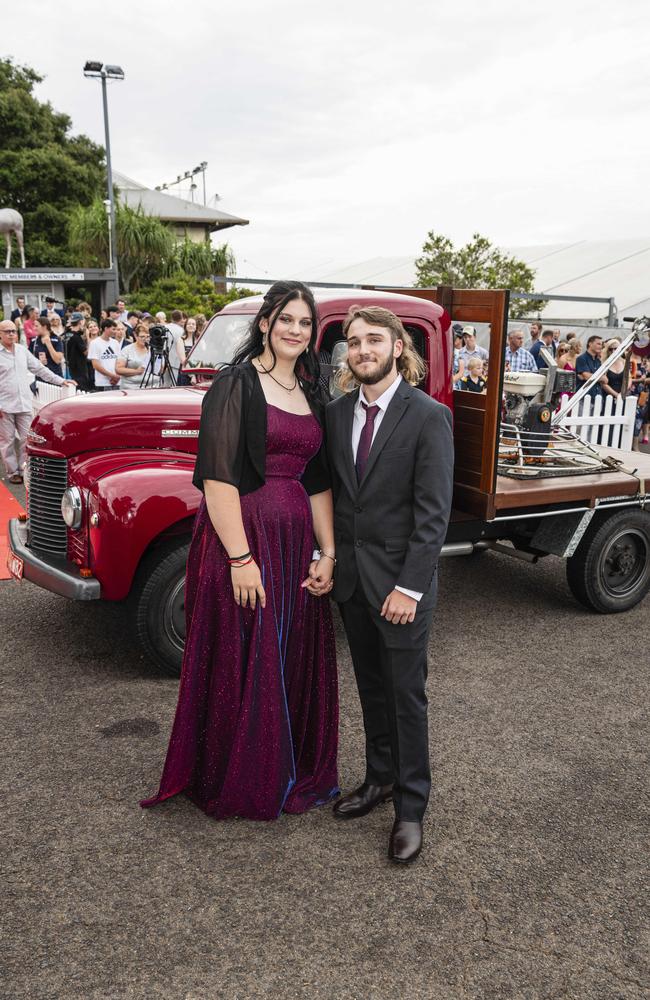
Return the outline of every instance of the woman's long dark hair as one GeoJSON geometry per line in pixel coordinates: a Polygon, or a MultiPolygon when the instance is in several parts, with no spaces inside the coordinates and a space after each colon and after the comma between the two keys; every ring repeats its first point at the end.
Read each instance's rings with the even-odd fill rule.
{"type": "Polygon", "coordinates": [[[275,314],[268,331],[268,347],[274,359],[272,370],[277,361],[271,340],[271,334],[277,317],[291,300],[302,299],[308,306],[311,314],[312,328],[310,341],[307,348],[301,353],[296,362],[295,371],[303,390],[309,398],[319,395],[320,367],[316,350],[318,331],[318,319],[315,301],[311,290],[304,284],[298,281],[278,281],[271,286],[265,295],[262,305],[252,322],[248,333],[232,360],[232,364],[239,364],[257,357],[263,353],[265,348],[264,335],[259,327],[262,319],[269,319],[275,314]]]}

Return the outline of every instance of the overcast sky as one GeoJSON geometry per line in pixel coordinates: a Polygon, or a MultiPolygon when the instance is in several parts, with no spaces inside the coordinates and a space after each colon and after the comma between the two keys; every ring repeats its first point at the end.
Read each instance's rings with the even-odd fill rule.
{"type": "Polygon", "coordinates": [[[599,238],[650,237],[650,23],[646,0],[619,0],[618,4],[580,0],[549,0],[533,5],[516,0],[460,0],[443,6],[431,0],[334,0],[321,4],[281,0],[240,0],[236,3],[114,0],[110,3],[26,0],[3,10],[2,50],[46,77],[37,94],[71,116],[74,130],[103,143],[100,84],[81,75],[86,58],[122,65],[127,78],[108,90],[114,168],[152,187],[206,160],[208,197],[219,193],[223,210],[250,219],[249,227],[225,231],[243,274],[281,276],[334,269],[375,256],[417,255],[429,228],[463,242],[477,230],[501,245],[549,243],[599,238]]]}

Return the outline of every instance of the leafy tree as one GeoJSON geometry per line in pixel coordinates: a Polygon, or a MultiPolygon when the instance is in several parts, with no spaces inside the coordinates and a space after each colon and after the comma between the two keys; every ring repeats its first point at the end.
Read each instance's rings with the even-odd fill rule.
{"type": "Polygon", "coordinates": [[[159,279],[128,297],[128,307],[153,313],[162,310],[168,314],[174,309],[179,309],[190,315],[202,313],[209,317],[219,311],[229,302],[259,293],[243,288],[233,288],[224,294],[217,292],[214,282],[208,278],[199,278],[185,274],[178,273],[172,276],[159,279]]]}
{"type": "Polygon", "coordinates": [[[10,58],[0,62],[0,187],[2,206],[14,208],[23,215],[25,226],[25,252],[28,266],[54,267],[76,264],[68,247],[68,220],[71,212],[79,205],[86,205],[101,195],[105,180],[104,150],[84,135],[70,136],[71,118],[55,111],[50,104],[38,101],[33,94],[34,87],[44,79],[31,68],[16,66],[10,58]]]}
{"type": "MultiPolygon", "coordinates": [[[[486,238],[477,233],[473,235],[472,240],[463,247],[456,248],[448,237],[431,230],[423,246],[421,256],[416,259],[417,287],[435,287],[442,284],[460,288],[491,289],[505,288],[517,292],[533,292],[536,272],[521,260],[503,253],[486,238]]],[[[545,300],[515,300],[510,302],[510,314],[513,319],[540,311],[545,306],[545,300]]]]}

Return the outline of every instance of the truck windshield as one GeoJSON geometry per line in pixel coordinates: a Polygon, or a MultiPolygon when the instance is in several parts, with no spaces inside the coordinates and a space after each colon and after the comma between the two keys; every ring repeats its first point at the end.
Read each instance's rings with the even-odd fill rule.
{"type": "Polygon", "coordinates": [[[198,368],[216,368],[231,361],[237,348],[247,333],[252,319],[252,314],[223,315],[219,314],[211,320],[201,337],[193,347],[184,366],[185,369],[198,368]]]}

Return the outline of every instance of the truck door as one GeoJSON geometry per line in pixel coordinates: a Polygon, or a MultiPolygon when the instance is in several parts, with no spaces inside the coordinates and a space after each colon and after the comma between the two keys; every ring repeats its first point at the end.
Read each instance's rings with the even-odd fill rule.
{"type": "Polygon", "coordinates": [[[443,307],[451,317],[452,323],[482,327],[489,331],[487,390],[485,394],[460,391],[453,393],[455,458],[455,471],[454,508],[482,519],[494,517],[498,442],[500,422],[504,360],[509,302],[508,290],[468,290],[441,286],[436,289],[383,289],[434,301],[443,307]]]}

